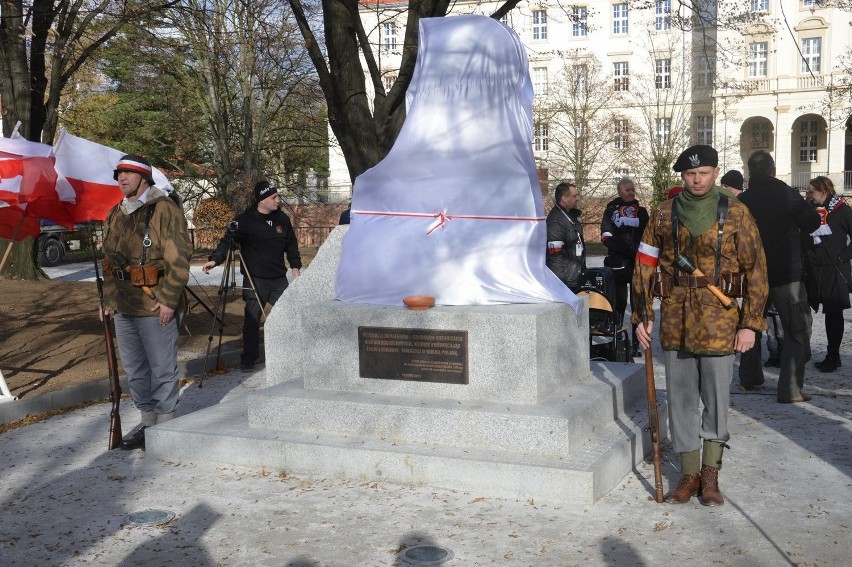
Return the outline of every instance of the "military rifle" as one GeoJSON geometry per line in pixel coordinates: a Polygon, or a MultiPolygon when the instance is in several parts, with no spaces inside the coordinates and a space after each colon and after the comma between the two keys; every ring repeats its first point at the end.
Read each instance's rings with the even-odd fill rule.
{"type": "MultiPolygon", "coordinates": [[[[648,429],[652,446],[652,454],[655,482],[655,499],[657,503],[664,503],[664,492],[662,480],[662,469],[661,458],[659,416],[656,394],[654,367],[651,345],[644,349],[644,356],[647,400],[648,404],[648,429]]],[[[640,321],[646,331],[647,318],[646,301],[643,284],[638,301],[640,308],[640,321]]]]}
{"type": "Polygon", "coordinates": [[[109,374],[111,408],[110,413],[109,442],[108,449],[111,450],[119,447],[122,439],[122,432],[120,414],[120,403],[122,392],[120,384],[115,346],[113,337],[111,317],[105,309],[103,287],[103,281],[99,271],[95,248],[94,236],[90,230],[90,236],[100,308],[101,316],[106,344],[106,351],[109,374]]]}

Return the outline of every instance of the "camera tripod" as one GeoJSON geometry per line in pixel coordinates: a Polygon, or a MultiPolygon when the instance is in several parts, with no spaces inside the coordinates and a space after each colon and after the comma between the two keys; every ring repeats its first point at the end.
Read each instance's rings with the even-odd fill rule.
{"type": "Polygon", "coordinates": [[[223,267],[222,279],[217,294],[217,300],[215,308],[211,311],[213,319],[209,336],[202,375],[199,381],[199,389],[203,384],[203,380],[207,376],[209,359],[217,322],[219,323],[218,332],[218,342],[216,350],[216,358],[215,369],[221,369],[221,349],[225,323],[225,315],[229,292],[236,290],[236,261],[239,261],[250,287],[261,309],[260,322],[265,321],[268,315],[266,305],[261,299],[240,249],[239,245],[229,233],[230,245],[223,267]]]}

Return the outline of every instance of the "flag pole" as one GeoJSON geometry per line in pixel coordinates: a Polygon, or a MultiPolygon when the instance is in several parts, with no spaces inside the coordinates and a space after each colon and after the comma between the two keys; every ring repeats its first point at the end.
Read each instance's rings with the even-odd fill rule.
{"type": "Polygon", "coordinates": [[[13,232],[12,237],[9,241],[3,256],[2,260],[0,260],[0,273],[2,273],[14,242],[17,238],[19,234],[22,227],[24,221],[25,215],[22,215],[18,223],[13,232]]]}

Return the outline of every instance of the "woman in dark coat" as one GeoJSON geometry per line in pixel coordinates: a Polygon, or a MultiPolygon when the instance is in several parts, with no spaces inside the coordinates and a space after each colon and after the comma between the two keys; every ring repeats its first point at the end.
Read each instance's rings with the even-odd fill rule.
{"type": "Polygon", "coordinates": [[[821,226],[812,233],[806,248],[807,281],[809,303],[816,312],[822,303],[827,339],[827,354],[825,359],[815,365],[823,372],[834,372],[841,364],[839,351],[844,331],[843,310],[850,308],[850,282],[852,278],[850,263],[852,256],[852,209],[837,195],[831,179],[820,175],[809,182],[808,197],[816,207],[821,217],[821,226]]]}

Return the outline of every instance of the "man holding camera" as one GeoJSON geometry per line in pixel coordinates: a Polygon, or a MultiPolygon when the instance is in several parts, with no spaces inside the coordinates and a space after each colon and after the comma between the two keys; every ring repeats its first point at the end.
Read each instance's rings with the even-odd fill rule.
{"type": "Polygon", "coordinates": [[[251,372],[260,354],[259,343],[261,315],[266,304],[274,305],[288,285],[285,255],[294,279],[300,275],[301,261],[296,236],[289,218],[280,208],[280,198],[274,186],[265,179],[255,183],[254,192],[255,202],[229,224],[227,232],[202,268],[205,273],[226,260],[230,250],[239,246],[243,260],[240,271],[243,275],[243,299],[245,303],[245,315],[243,329],[243,351],[241,357],[241,370],[251,372]]]}
{"type": "Polygon", "coordinates": [[[125,198],[110,211],[104,226],[104,311],[114,317],[120,355],[135,406],[142,412],[141,423],[124,436],[120,445],[122,449],[144,448],[144,429],[174,418],[179,394],[177,351],[179,324],[177,320],[185,304],[184,290],[189,278],[189,264],[191,249],[186,220],[178,205],[154,184],[151,164],[145,157],[126,154],[119,162],[113,173],[125,198]]]}

